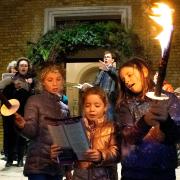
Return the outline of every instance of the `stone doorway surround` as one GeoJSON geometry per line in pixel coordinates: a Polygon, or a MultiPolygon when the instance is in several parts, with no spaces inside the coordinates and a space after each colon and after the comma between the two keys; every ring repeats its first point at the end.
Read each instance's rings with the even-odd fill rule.
{"type": "Polygon", "coordinates": [[[44,12],[44,33],[55,28],[55,19],[58,18],[70,18],[68,19],[78,17],[78,19],[82,17],[87,19],[91,17],[98,17],[100,18],[102,16],[116,16],[120,18],[121,23],[125,24],[126,27],[129,27],[131,24],[132,19],[131,6],[85,6],[81,7],[72,7],[52,8],[46,8],[44,12]]]}

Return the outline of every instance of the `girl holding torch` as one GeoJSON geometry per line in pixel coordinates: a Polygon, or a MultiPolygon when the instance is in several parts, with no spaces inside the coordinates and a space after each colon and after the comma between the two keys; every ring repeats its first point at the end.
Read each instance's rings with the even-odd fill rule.
{"type": "Polygon", "coordinates": [[[176,96],[172,93],[164,92],[169,98],[166,100],[159,101],[151,99],[146,96],[147,92],[153,89],[153,81],[150,77],[151,73],[149,68],[143,60],[138,58],[133,58],[122,66],[119,70],[119,75],[121,87],[120,97],[119,98],[117,108],[117,115],[118,113],[117,123],[119,127],[121,150],[122,180],[175,180],[175,169],[177,166],[176,143],[180,140],[180,104],[176,96]]]}

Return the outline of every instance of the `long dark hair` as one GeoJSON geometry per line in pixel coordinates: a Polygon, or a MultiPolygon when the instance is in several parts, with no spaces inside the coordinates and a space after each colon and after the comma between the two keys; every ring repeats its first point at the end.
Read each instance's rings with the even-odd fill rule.
{"type": "MultiPolygon", "coordinates": [[[[122,68],[127,67],[136,67],[140,73],[141,75],[142,82],[143,88],[142,92],[141,92],[137,95],[140,99],[144,99],[145,95],[147,92],[149,90],[153,88],[153,84],[154,84],[151,78],[151,72],[150,68],[146,62],[142,59],[137,57],[134,57],[132,58],[121,66],[118,71],[118,73],[119,75],[122,69],[122,68]],[[146,78],[144,75],[143,69],[146,68],[148,72],[148,74],[146,78]]],[[[126,88],[124,81],[119,78],[120,86],[120,94],[117,103],[118,106],[121,102],[129,97],[134,96],[135,94],[131,92],[128,88],[126,88]]]]}

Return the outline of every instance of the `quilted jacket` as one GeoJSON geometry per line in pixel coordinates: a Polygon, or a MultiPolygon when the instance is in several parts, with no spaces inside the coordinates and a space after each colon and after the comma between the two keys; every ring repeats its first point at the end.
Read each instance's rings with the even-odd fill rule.
{"type": "Polygon", "coordinates": [[[25,111],[24,118],[26,122],[25,127],[21,130],[22,135],[29,139],[30,139],[30,144],[28,148],[27,156],[25,165],[24,169],[24,173],[25,175],[32,174],[39,174],[43,173],[44,174],[55,175],[60,174],[62,173],[62,169],[58,167],[58,164],[54,163],[50,158],[50,147],[53,143],[51,137],[49,133],[47,123],[48,125],[48,121],[57,121],[58,119],[65,118],[69,115],[69,110],[65,108],[67,107],[62,105],[58,96],[49,93],[45,91],[41,94],[35,95],[30,97],[25,107],[25,111]]]}
{"type": "Polygon", "coordinates": [[[119,156],[118,145],[116,140],[116,136],[115,127],[112,122],[103,122],[93,129],[87,128],[87,133],[91,146],[92,149],[96,149],[100,151],[102,154],[102,160],[100,163],[86,162],[78,162],[75,167],[74,173],[73,180],[78,180],[82,179],[91,180],[101,179],[108,180],[113,180],[117,179],[117,172],[116,163],[118,160],[119,156]]]}
{"type": "Polygon", "coordinates": [[[177,98],[172,94],[168,92],[169,99],[164,103],[168,103],[169,111],[169,117],[166,122],[160,123],[153,127],[148,126],[145,122],[143,118],[145,113],[149,110],[152,100],[147,98],[144,100],[140,100],[137,98],[127,99],[126,101],[122,102],[118,110],[118,116],[117,122],[119,127],[119,131],[121,147],[121,153],[122,175],[123,178],[131,178],[141,180],[157,180],[171,180],[175,179],[175,169],[177,165],[176,144],[180,138],[180,105],[177,98]]]}

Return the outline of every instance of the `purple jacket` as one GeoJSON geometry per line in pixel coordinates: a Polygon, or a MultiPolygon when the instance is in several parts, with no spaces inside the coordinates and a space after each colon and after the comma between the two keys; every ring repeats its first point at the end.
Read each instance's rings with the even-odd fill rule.
{"type": "Polygon", "coordinates": [[[141,101],[136,98],[127,100],[122,103],[118,110],[118,117],[117,121],[119,128],[119,138],[121,145],[121,152],[122,160],[121,158],[122,170],[122,177],[127,178],[144,179],[148,179],[169,180],[175,179],[175,169],[177,165],[176,144],[180,138],[180,104],[177,99],[175,95],[168,93],[169,99],[167,103],[169,104],[169,117],[166,122],[162,123],[159,125],[152,127],[148,126],[145,122],[143,118],[145,113],[149,110],[150,105],[152,101],[148,99],[141,101]]]}

